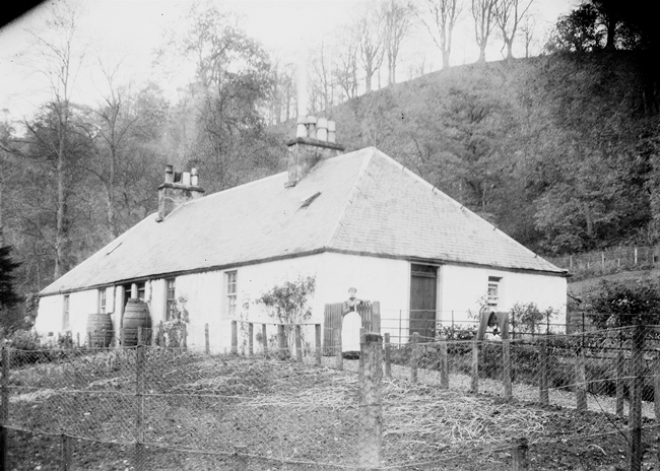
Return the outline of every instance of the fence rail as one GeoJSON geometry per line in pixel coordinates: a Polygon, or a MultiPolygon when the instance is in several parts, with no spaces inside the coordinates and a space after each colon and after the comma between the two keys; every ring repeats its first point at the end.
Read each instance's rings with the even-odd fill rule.
{"type": "Polygon", "coordinates": [[[558,257],[546,257],[546,259],[557,266],[568,270],[572,273],[577,275],[586,274],[604,274],[622,269],[631,269],[658,265],[656,264],[660,263],[660,252],[657,246],[628,246],[626,247],[617,247],[606,250],[585,253],[558,257]]]}
{"type": "MultiPolygon", "coordinates": [[[[657,434],[660,415],[660,327],[640,325],[571,335],[547,333],[497,341],[484,341],[437,338],[424,342],[416,332],[408,343],[393,343],[390,335],[364,334],[359,362],[343,358],[339,344],[333,340],[331,356],[317,334],[312,344],[304,346],[294,325],[294,341],[276,343],[283,350],[238,349],[238,335],[232,335],[231,355],[210,355],[207,347],[191,348],[143,345],[149,335],[139,331],[139,346],[119,348],[82,347],[28,351],[2,347],[0,455],[4,469],[33,469],[46,463],[60,463],[59,469],[100,466],[145,469],[321,469],[434,469],[471,460],[475,469],[501,464],[497,468],[526,469],[532,459],[542,462],[570,452],[563,448],[568,441],[583,457],[600,447],[610,466],[621,466],[620,452],[608,455],[609,449],[627,449],[626,467],[634,471],[654,456],[643,452],[657,434]],[[540,408],[529,404],[553,405],[557,408],[540,408]]],[[[255,338],[260,328],[245,326],[255,338]]],[[[237,334],[241,327],[236,321],[231,330],[237,334]]]]}

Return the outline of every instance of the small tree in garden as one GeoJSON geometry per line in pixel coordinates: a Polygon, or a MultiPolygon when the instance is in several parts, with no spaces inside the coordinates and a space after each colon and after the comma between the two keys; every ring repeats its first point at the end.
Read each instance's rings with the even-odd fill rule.
{"type": "Polygon", "coordinates": [[[315,287],[315,278],[309,276],[305,277],[300,277],[295,281],[286,281],[274,287],[255,300],[255,303],[265,306],[269,316],[282,324],[286,324],[285,333],[287,339],[291,337],[291,332],[293,328],[292,324],[301,323],[311,318],[312,314],[309,298],[314,295],[315,287]]]}
{"type": "Polygon", "coordinates": [[[10,256],[11,246],[4,246],[0,248],[0,327],[7,332],[11,332],[17,328],[20,328],[23,320],[19,311],[13,308],[22,300],[16,292],[14,288],[15,270],[19,268],[20,264],[13,261],[10,256]]]}
{"type": "Polygon", "coordinates": [[[510,322],[515,322],[516,330],[522,333],[527,333],[531,334],[540,333],[543,331],[544,326],[547,326],[552,315],[555,311],[551,308],[541,311],[536,304],[532,302],[533,303],[517,303],[511,308],[510,317],[510,322]]]}
{"type": "Polygon", "coordinates": [[[641,281],[633,283],[601,282],[598,293],[589,297],[587,305],[587,316],[599,330],[611,327],[624,327],[634,325],[639,316],[643,324],[660,324],[660,290],[657,285],[657,280],[652,281],[641,281]]]}

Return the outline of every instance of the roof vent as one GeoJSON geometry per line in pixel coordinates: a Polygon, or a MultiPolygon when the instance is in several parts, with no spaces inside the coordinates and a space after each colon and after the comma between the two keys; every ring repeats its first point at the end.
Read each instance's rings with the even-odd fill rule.
{"type": "Polygon", "coordinates": [[[321,195],[321,192],[316,192],[316,193],[309,197],[303,201],[300,207],[300,209],[305,208],[311,205],[311,203],[321,195]]]}

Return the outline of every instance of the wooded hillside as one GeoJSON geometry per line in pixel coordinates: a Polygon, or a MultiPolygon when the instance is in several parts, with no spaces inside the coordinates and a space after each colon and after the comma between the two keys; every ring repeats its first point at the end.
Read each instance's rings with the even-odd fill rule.
{"type": "Polygon", "coordinates": [[[338,138],[352,149],[372,144],[392,156],[468,207],[494,223],[522,243],[545,254],[572,253],[622,242],[654,243],[658,236],[658,127],[656,82],[647,71],[644,57],[638,52],[607,52],[555,54],[536,58],[456,67],[359,97],[333,109],[328,114],[338,122],[338,138]]]}

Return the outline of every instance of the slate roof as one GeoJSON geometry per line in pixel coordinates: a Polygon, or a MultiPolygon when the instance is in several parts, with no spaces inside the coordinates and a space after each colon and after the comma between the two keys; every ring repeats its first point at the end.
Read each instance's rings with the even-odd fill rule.
{"type": "Polygon", "coordinates": [[[566,272],[538,256],[419,177],[377,149],[371,147],[320,161],[295,187],[285,188],[286,172],[191,201],[172,212],[163,222],[156,222],[156,214],[152,214],[43,290],[42,295],[72,291],[154,276],[220,268],[275,259],[329,251],[442,262],[454,262],[534,271],[562,275],[566,272]],[[307,206],[303,203],[320,192],[307,206]]]}

